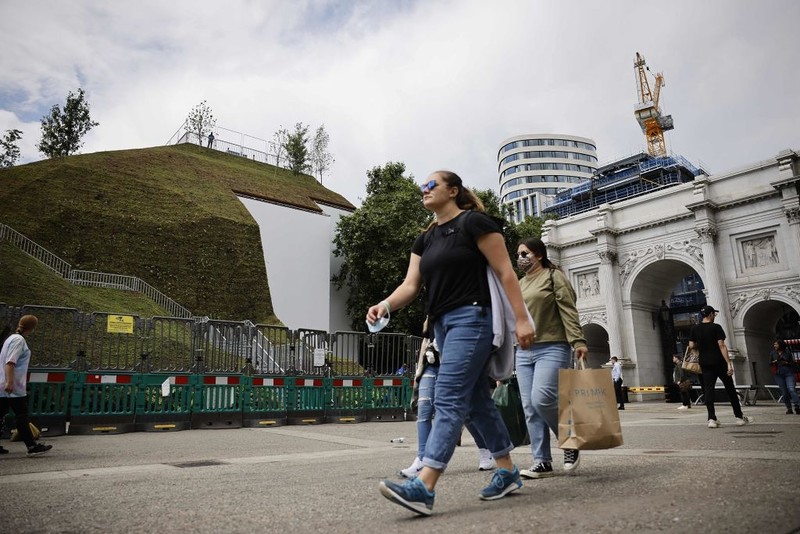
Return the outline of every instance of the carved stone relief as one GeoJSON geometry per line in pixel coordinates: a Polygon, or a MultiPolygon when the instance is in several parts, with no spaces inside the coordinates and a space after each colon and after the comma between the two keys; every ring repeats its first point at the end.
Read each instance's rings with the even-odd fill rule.
{"type": "Polygon", "coordinates": [[[748,240],[743,240],[741,244],[745,269],[753,269],[773,265],[779,263],[779,259],[774,236],[767,236],[748,240]]]}
{"type": "Polygon", "coordinates": [[[800,285],[794,285],[781,288],[765,288],[757,290],[742,292],[730,295],[729,310],[732,318],[736,317],[744,306],[744,305],[753,300],[768,300],[774,295],[785,295],[791,300],[800,303],[800,285]]]}
{"type": "Polygon", "coordinates": [[[600,295],[600,283],[597,271],[589,273],[584,273],[577,276],[578,289],[579,297],[584,298],[588,298],[595,297],[600,295]]]}

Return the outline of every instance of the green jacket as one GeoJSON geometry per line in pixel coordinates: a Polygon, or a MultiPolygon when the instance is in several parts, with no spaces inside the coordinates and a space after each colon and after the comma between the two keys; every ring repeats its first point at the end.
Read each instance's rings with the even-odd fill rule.
{"type": "Polygon", "coordinates": [[[576,296],[575,291],[563,272],[557,269],[550,269],[544,268],[533,276],[524,275],[519,281],[524,300],[534,320],[536,332],[536,343],[555,342],[567,342],[574,348],[586,346],[586,342],[582,330],[576,305],[576,296]]]}

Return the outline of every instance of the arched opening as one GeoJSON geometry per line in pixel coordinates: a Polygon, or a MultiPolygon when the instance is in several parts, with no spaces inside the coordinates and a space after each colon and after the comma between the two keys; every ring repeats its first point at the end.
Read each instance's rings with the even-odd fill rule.
{"type": "Polygon", "coordinates": [[[769,364],[769,354],[772,349],[772,344],[776,338],[787,339],[800,339],[800,316],[796,310],[787,304],[776,300],[766,300],[756,303],[747,310],[743,318],[743,326],[746,351],[751,368],[751,384],[768,385],[773,383],[772,373],[769,364]]]}
{"type": "Polygon", "coordinates": [[[694,269],[681,261],[664,259],[645,266],[633,281],[631,287],[629,307],[633,328],[633,353],[637,355],[636,372],[639,378],[639,385],[668,385],[673,383],[673,368],[672,355],[681,353],[691,325],[691,317],[705,301],[702,291],[702,282],[694,269]]]}
{"type": "Polygon", "coordinates": [[[586,363],[587,367],[598,368],[610,360],[609,336],[605,328],[596,324],[589,323],[583,326],[583,331],[587,344],[589,355],[586,363]]]}

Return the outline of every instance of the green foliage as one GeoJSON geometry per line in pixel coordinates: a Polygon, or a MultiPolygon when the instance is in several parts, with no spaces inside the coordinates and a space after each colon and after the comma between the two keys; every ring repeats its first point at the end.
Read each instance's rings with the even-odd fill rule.
{"type": "Polygon", "coordinates": [[[197,134],[198,138],[198,144],[203,145],[205,137],[212,131],[216,124],[216,120],[213,115],[211,108],[207,106],[205,99],[193,108],[187,117],[186,122],[187,130],[197,134]]]}
{"type": "Polygon", "coordinates": [[[544,224],[548,220],[553,220],[557,218],[555,215],[550,215],[544,218],[529,216],[525,218],[522,222],[517,225],[517,232],[520,239],[523,239],[533,237],[541,238],[544,224]]]}
{"type": "Polygon", "coordinates": [[[22,136],[22,131],[15,129],[6,130],[5,136],[0,141],[0,167],[12,167],[20,157],[20,150],[16,143],[22,136]]]}
{"type": "Polygon", "coordinates": [[[77,96],[70,90],[63,111],[56,104],[52,107],[49,116],[44,116],[41,120],[42,139],[37,146],[38,150],[48,158],[64,157],[76,153],[82,145],[82,138],[94,127],[100,124],[91,120],[89,106],[83,89],[79,87],[77,96]]]}
{"type": "Polygon", "coordinates": [[[276,168],[281,166],[281,160],[286,157],[286,146],[288,141],[289,133],[287,129],[281,126],[281,128],[275,132],[273,137],[275,141],[273,144],[275,152],[275,156],[276,160],[275,164],[276,168]]]}
{"type": "Polygon", "coordinates": [[[328,146],[330,138],[323,124],[317,130],[313,140],[311,152],[310,156],[312,169],[317,178],[322,184],[322,177],[324,173],[328,171],[331,166],[335,161],[332,155],[328,151],[328,146]]]}
{"type": "Polygon", "coordinates": [[[287,136],[285,147],[286,152],[290,169],[294,175],[298,175],[303,174],[309,171],[311,167],[309,163],[308,136],[308,132],[309,126],[304,125],[299,121],[295,126],[295,131],[287,136]]]}
{"type": "MultiPolygon", "coordinates": [[[[361,207],[351,215],[340,219],[334,241],[336,255],[344,258],[341,270],[333,279],[338,288],[347,286],[350,292],[347,303],[347,311],[353,330],[363,330],[366,311],[369,307],[389,295],[403,280],[407,270],[411,247],[414,241],[430,222],[432,217],[430,213],[422,204],[419,189],[413,178],[404,176],[405,164],[391,162],[382,167],[375,167],[367,173],[367,196],[361,207]]],[[[419,298],[405,308],[393,313],[388,329],[395,332],[419,334],[424,320],[424,302],[419,298]]]]}

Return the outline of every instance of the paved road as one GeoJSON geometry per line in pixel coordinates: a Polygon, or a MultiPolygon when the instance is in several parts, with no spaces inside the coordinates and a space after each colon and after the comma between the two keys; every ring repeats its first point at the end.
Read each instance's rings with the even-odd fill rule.
{"type": "MultiPolygon", "coordinates": [[[[491,475],[477,471],[478,456],[467,432],[439,486],[433,517],[421,518],[379,496],[378,482],[411,462],[416,451],[415,424],[410,422],[278,427],[266,429],[233,429],[50,438],[54,448],[46,457],[27,459],[20,443],[5,443],[12,453],[0,457],[0,516],[4,532],[393,532],[397,531],[511,533],[713,532],[782,534],[800,531],[800,415],[785,415],[783,407],[766,402],[744,410],[757,419],[754,425],[736,428],[728,405],[717,406],[722,428],[708,430],[703,406],[679,413],[675,404],[651,402],[631,404],[621,413],[625,445],[614,450],[585,452],[577,474],[527,482],[522,490],[497,502],[483,502],[476,497],[491,475]],[[391,444],[390,438],[405,436],[404,444],[391,444]]],[[[528,447],[516,451],[515,460],[524,467],[530,463],[528,447]]],[[[561,468],[562,454],[555,449],[555,467],[561,468]]]]}

